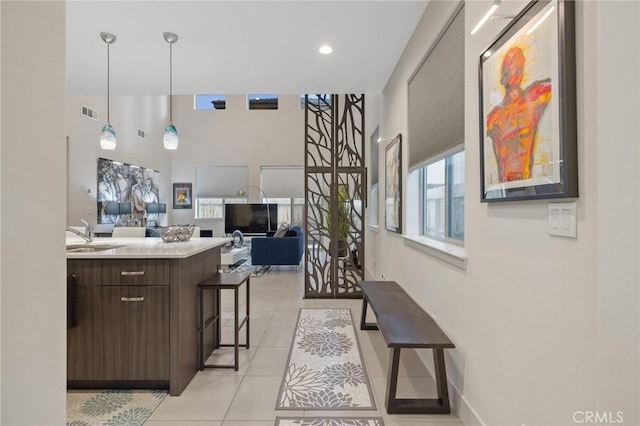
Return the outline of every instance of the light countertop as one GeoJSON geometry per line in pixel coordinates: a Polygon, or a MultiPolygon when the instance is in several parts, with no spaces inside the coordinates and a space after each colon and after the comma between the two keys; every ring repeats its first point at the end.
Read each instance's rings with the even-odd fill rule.
{"type": "Polygon", "coordinates": [[[127,259],[150,258],[186,258],[213,248],[222,246],[231,241],[231,238],[193,238],[185,242],[175,242],[169,243],[163,242],[161,238],[96,238],[90,243],[86,243],[80,238],[73,238],[66,239],[67,249],[67,259],[127,259]],[[99,250],[84,249],[84,247],[92,247],[99,250]],[[81,245],[76,251],[72,249],[81,245]]]}

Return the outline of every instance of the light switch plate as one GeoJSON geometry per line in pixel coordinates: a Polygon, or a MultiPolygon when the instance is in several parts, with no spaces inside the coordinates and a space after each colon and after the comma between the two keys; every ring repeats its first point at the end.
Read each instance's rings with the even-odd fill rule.
{"type": "Polygon", "coordinates": [[[577,223],[576,202],[571,203],[550,203],[548,210],[549,214],[548,223],[548,231],[549,235],[559,236],[571,238],[577,238],[577,223]]]}

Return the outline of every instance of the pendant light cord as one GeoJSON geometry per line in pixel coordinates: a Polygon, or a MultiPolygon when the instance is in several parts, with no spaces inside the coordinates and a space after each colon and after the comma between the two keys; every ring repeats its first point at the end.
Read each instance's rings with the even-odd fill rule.
{"type": "Polygon", "coordinates": [[[172,119],[172,48],[173,44],[171,42],[170,45],[170,124],[173,124],[172,119]]]}
{"type": "Polygon", "coordinates": [[[110,45],[111,44],[107,43],[107,95],[108,93],[107,100],[107,123],[110,124],[110,45]]]}

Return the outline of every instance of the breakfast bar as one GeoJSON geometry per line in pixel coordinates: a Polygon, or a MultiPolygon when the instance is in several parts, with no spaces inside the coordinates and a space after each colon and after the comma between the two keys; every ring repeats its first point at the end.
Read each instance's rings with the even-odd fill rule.
{"type": "MultiPolygon", "coordinates": [[[[199,369],[198,283],[219,270],[221,247],[231,240],[227,238],[195,238],[184,242],[166,243],[160,238],[97,238],[90,242],[67,240],[67,274],[69,278],[68,317],[74,319],[67,325],[67,388],[168,388],[170,395],[180,395],[199,369]]],[[[213,350],[216,330],[214,326],[204,337],[204,349],[213,350]]],[[[204,307],[206,315],[214,311],[216,301],[210,300],[204,307]]]]}

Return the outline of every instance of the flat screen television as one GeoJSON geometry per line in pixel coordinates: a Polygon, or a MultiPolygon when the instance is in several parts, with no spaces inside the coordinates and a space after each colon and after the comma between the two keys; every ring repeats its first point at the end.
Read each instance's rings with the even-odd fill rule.
{"type": "Polygon", "coordinates": [[[268,230],[268,216],[271,224],[270,228],[273,232],[277,230],[277,204],[225,204],[225,233],[229,234],[236,230],[238,230],[244,234],[265,234],[268,230]],[[269,209],[269,214],[267,214],[267,205],[269,209]]]}

